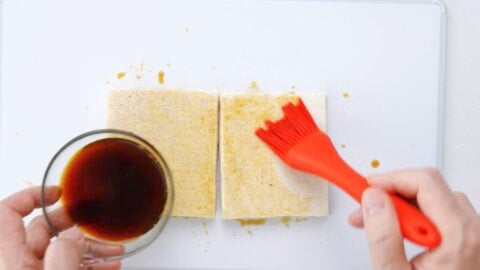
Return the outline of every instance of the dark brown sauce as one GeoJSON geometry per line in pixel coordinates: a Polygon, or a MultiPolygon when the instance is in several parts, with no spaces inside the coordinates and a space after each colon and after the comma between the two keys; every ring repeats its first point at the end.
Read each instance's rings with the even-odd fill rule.
{"type": "Polygon", "coordinates": [[[110,138],[93,142],[80,150],[72,157],[64,171],[61,183],[62,193],[62,202],[68,214],[83,231],[97,238],[112,241],[123,241],[138,237],[149,231],[159,220],[165,206],[167,198],[167,190],[165,174],[153,156],[139,145],[124,139],[110,138]]]}

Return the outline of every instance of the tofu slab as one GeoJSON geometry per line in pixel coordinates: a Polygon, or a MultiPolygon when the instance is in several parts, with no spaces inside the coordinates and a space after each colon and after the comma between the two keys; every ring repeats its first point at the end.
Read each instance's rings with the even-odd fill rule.
{"type": "Polygon", "coordinates": [[[244,94],[229,94],[221,96],[220,123],[220,156],[222,195],[222,214],[224,219],[238,219],[261,218],[284,216],[321,216],[328,215],[328,203],[327,182],[320,178],[291,169],[280,160],[254,133],[258,127],[264,126],[264,121],[268,119],[275,120],[282,118],[281,106],[291,101],[297,104],[299,94],[318,125],[322,130],[326,131],[326,95],[317,93],[305,94],[285,93],[287,94],[246,93],[244,94]]]}
{"type": "Polygon", "coordinates": [[[161,154],[165,159],[172,173],[175,192],[172,216],[191,217],[215,217],[215,190],[218,126],[218,95],[194,90],[112,90],[108,98],[108,110],[107,127],[130,131],[142,137],[152,144],[161,154]]]}

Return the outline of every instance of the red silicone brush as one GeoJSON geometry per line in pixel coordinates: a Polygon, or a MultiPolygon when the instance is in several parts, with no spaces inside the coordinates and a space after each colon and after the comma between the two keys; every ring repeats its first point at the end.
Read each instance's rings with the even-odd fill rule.
{"type": "MultiPolygon", "coordinates": [[[[256,135],[263,141],[288,165],[293,168],[323,177],[349,194],[360,203],[362,194],[369,185],[364,177],[359,174],[346,164],[338,154],[329,137],[317,127],[312,117],[300,98],[298,105],[290,103],[283,106],[284,118],[275,122],[266,121],[267,129],[258,128],[256,135]]],[[[442,239],[436,228],[417,208],[395,195],[389,194],[396,208],[402,233],[406,238],[417,244],[430,248],[438,246],[442,239]]]]}

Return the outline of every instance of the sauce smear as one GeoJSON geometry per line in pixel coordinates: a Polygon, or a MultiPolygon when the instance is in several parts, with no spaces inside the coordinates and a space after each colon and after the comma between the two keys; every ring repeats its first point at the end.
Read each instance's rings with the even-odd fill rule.
{"type": "Polygon", "coordinates": [[[167,190],[165,174],[156,160],[151,154],[136,143],[124,139],[114,138],[108,138],[96,141],[84,147],[73,156],[64,170],[61,182],[62,196],[62,203],[68,214],[81,230],[92,236],[103,240],[114,241],[124,241],[136,238],[147,232],[158,222],[165,207],[167,196],[167,190]]]}

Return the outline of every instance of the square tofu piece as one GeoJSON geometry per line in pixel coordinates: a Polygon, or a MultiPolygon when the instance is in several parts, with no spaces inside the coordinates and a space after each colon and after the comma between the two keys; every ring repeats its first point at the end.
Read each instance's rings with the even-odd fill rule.
{"type": "Polygon", "coordinates": [[[165,159],[172,173],[175,191],[174,203],[172,215],[186,217],[215,217],[215,190],[218,125],[218,95],[200,91],[188,90],[115,90],[110,92],[108,99],[108,112],[107,127],[130,131],[142,137],[155,146],[165,159]]]}
{"type": "Polygon", "coordinates": [[[223,218],[234,219],[265,218],[283,216],[321,216],[328,215],[328,205],[327,182],[318,177],[294,170],[283,163],[255,134],[255,130],[259,127],[264,127],[264,120],[276,120],[284,117],[280,107],[289,102],[297,103],[300,96],[320,128],[326,131],[326,96],[320,93],[304,94],[289,93],[285,94],[275,94],[257,93],[255,94],[229,94],[221,97],[220,123],[220,151],[222,187],[222,210],[223,218]]]}

